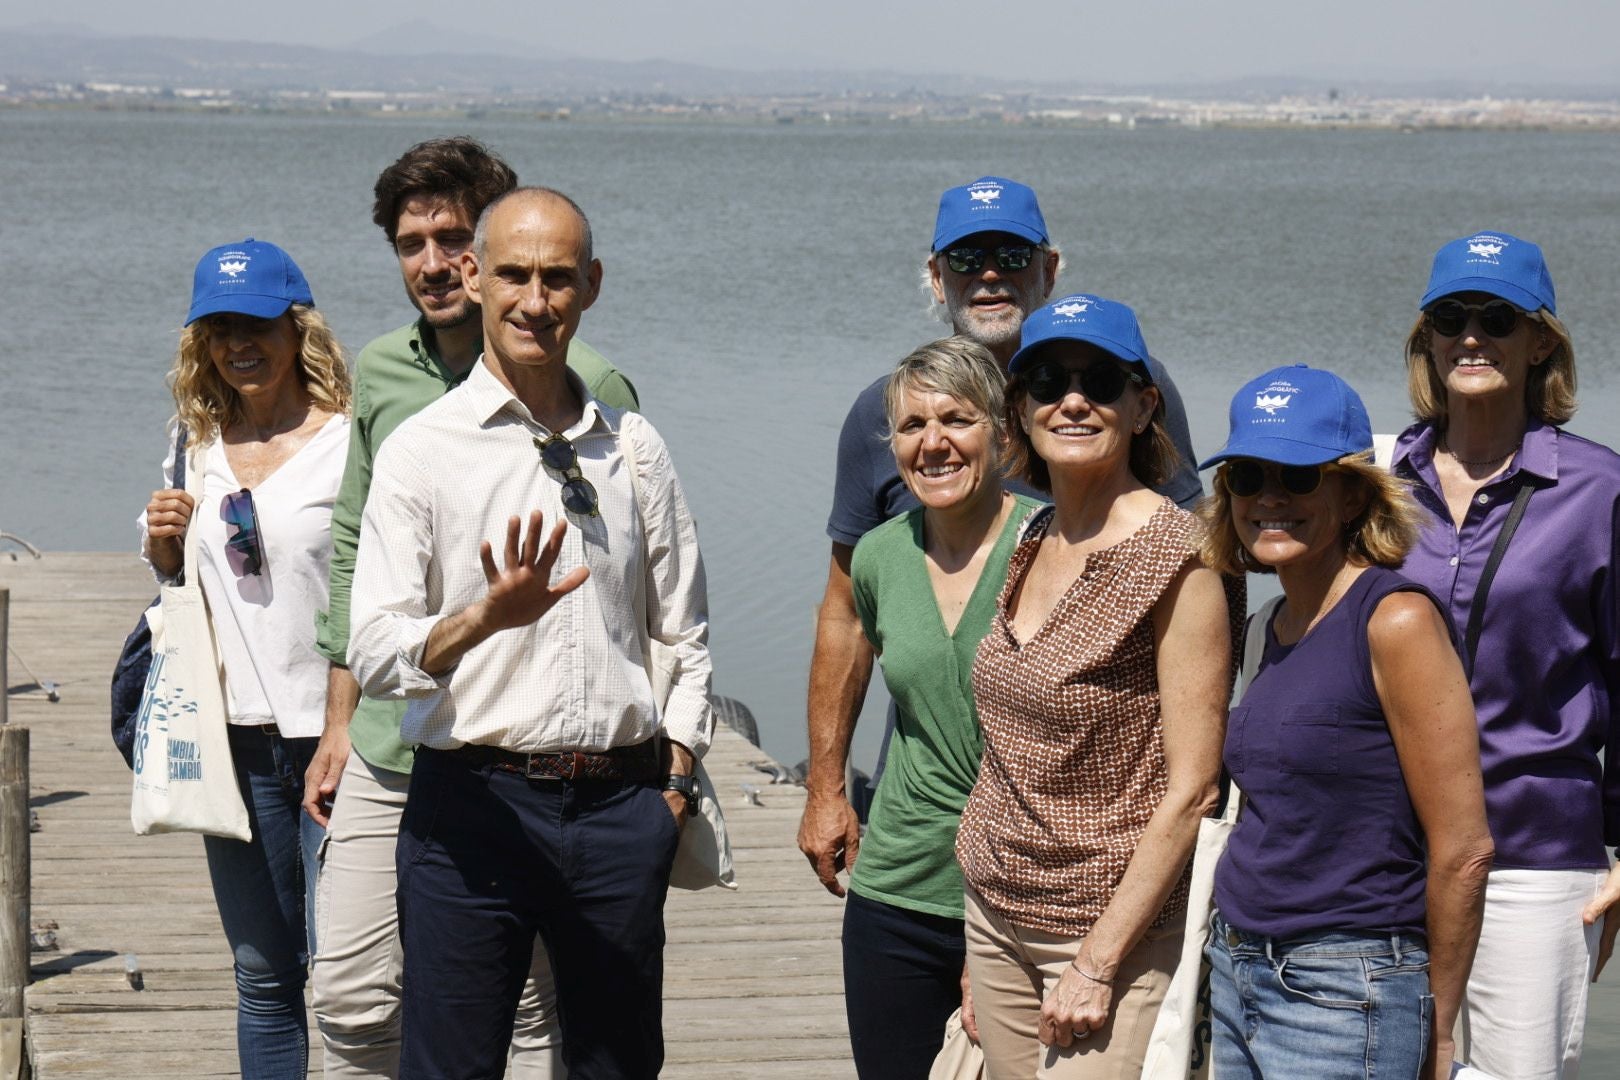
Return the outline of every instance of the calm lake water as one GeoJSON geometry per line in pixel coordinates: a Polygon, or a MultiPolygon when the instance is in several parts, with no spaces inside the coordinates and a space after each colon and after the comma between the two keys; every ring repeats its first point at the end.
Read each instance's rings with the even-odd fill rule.
{"type": "MultiPolygon", "coordinates": [[[[430,136],[469,132],[505,156],[525,179],[569,191],[590,214],[606,280],[581,332],[638,384],[648,414],[670,442],[700,524],[710,578],[716,689],[752,706],[767,750],[789,763],[804,757],[803,702],[813,623],[829,553],[825,532],[838,428],[855,393],[918,343],[942,335],[916,284],[940,190],[990,172],[1031,182],[1069,265],[1059,288],[1091,290],[1135,305],[1149,343],[1178,379],[1201,453],[1223,440],[1229,396],[1246,379],[1276,364],[1304,362],[1337,370],[1363,393],[1379,431],[1406,423],[1401,347],[1437,245],[1479,228],[1506,230],[1544,245],[1580,361],[1582,410],[1570,427],[1612,445],[1620,441],[1620,386],[1612,343],[1620,340],[1620,137],[1564,133],[1103,131],[1020,128],[610,125],[0,111],[0,245],[10,269],[0,290],[10,342],[0,356],[0,526],[49,549],[134,549],[133,519],[156,483],[171,400],[162,383],[186,308],[193,264],[206,247],[251,235],[285,245],[309,275],[317,302],[351,351],[410,318],[391,253],[368,217],[375,174],[411,143],[430,136]]],[[[1620,1076],[1620,995],[1600,987],[1587,1073],[1620,1076]]],[[[884,694],[875,687],[856,738],[859,763],[875,758],[884,694]]]]}

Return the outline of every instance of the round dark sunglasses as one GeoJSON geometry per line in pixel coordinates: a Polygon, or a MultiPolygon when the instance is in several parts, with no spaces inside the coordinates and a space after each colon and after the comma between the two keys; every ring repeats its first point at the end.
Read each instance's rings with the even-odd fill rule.
{"type": "Polygon", "coordinates": [[[1489,337],[1500,339],[1511,335],[1517,326],[1521,314],[1531,317],[1506,301],[1492,301],[1482,305],[1466,304],[1456,300],[1437,301],[1426,312],[1433,331],[1447,337],[1459,336],[1466,330],[1470,316],[1477,314],[1480,328],[1489,337]]]}
{"type": "Polygon", "coordinates": [[[1053,404],[1064,398],[1077,375],[1082,393],[1093,405],[1110,405],[1121,397],[1128,384],[1143,385],[1142,377],[1117,364],[1106,361],[1092,364],[1084,369],[1072,370],[1057,360],[1043,360],[1031,366],[1025,378],[1026,391],[1032,399],[1041,404],[1053,404]]]}
{"type": "Polygon", "coordinates": [[[562,477],[562,503],[569,513],[586,516],[598,516],[598,495],[593,485],[583,477],[579,468],[577,453],[572,443],[561,434],[554,434],[543,441],[535,436],[533,441],[546,468],[562,477]]]}
{"type": "Polygon", "coordinates": [[[1312,494],[1320,485],[1325,470],[1321,465],[1286,465],[1249,458],[1237,458],[1227,461],[1223,481],[1229,493],[1237,497],[1254,497],[1262,492],[1268,472],[1275,475],[1281,487],[1290,494],[1302,496],[1312,494]]]}
{"type": "Polygon", "coordinates": [[[1034,247],[1030,245],[1005,245],[995,249],[993,253],[979,248],[960,247],[950,249],[945,253],[947,263],[952,271],[962,274],[976,273],[984,266],[987,256],[993,254],[997,267],[1003,271],[1014,272],[1026,269],[1033,259],[1034,247]]]}

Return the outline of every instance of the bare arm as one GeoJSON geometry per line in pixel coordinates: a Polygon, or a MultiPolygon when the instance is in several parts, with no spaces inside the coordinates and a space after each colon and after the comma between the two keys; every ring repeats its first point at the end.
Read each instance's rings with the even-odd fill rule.
{"type": "Polygon", "coordinates": [[[874,654],[865,637],[856,609],[850,574],[852,546],[833,543],[828,582],[819,613],[809,684],[808,705],[809,764],[806,782],[807,798],[798,835],[798,845],[812,864],[821,883],[837,897],[846,892],[836,877],[840,870],[853,867],[859,849],[859,820],[846,791],[845,776],[851,740],[872,672],[874,654]]]}
{"type": "Polygon", "coordinates": [[[1167,792],[1152,815],[1114,895],[1066,971],[1042,1005],[1039,1035],[1043,1043],[1065,1046],[1107,1023],[1114,997],[1112,983],[1120,965],[1157,916],[1185,868],[1195,844],[1200,820],[1216,806],[1231,668],[1231,639],[1226,597],[1219,575],[1193,561],[1186,566],[1153,608],[1164,751],[1168,773],[1167,792]]]}
{"type": "Polygon", "coordinates": [[[1480,931],[1486,879],[1493,857],[1493,844],[1486,822],[1476,720],[1468,682],[1441,615],[1427,597],[1413,592],[1396,592],[1382,599],[1368,625],[1374,680],[1413,806],[1425,835],[1428,849],[1427,916],[1431,990],[1436,1008],[1428,1076],[1448,1078],[1454,1051],[1451,1035],[1467,981],[1480,931]]]}
{"type": "Polygon", "coordinates": [[[161,489],[153,493],[146,508],[146,529],[144,541],[144,550],[151,565],[162,577],[172,579],[181,571],[184,555],[184,538],[196,503],[191,495],[180,489],[161,489]]]}

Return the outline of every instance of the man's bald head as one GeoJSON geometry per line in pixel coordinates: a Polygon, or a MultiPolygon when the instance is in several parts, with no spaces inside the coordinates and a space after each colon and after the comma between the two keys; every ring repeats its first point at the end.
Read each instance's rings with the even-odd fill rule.
{"type": "Polygon", "coordinates": [[[490,224],[496,213],[503,207],[510,211],[536,204],[560,204],[577,217],[583,239],[580,254],[580,264],[587,265],[593,261],[593,241],[590,223],[582,209],[567,195],[554,189],[540,186],[524,186],[515,188],[490,203],[479,216],[473,240],[473,254],[482,263],[485,257],[490,224]]]}

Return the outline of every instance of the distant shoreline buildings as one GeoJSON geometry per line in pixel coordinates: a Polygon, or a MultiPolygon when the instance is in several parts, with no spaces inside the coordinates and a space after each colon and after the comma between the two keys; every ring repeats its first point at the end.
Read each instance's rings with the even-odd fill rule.
{"type": "Polygon", "coordinates": [[[1476,97],[1459,99],[1328,94],[1237,100],[1145,94],[998,94],[948,95],[930,91],[895,92],[687,94],[634,92],[546,96],[523,93],[370,89],[246,89],[227,87],[151,85],[106,81],[0,83],[0,109],[76,108],[100,110],[529,118],[548,121],[683,121],[835,124],[928,123],[1064,126],[1095,128],[1287,128],[1409,130],[1565,130],[1620,131],[1620,100],[1476,97]]]}

